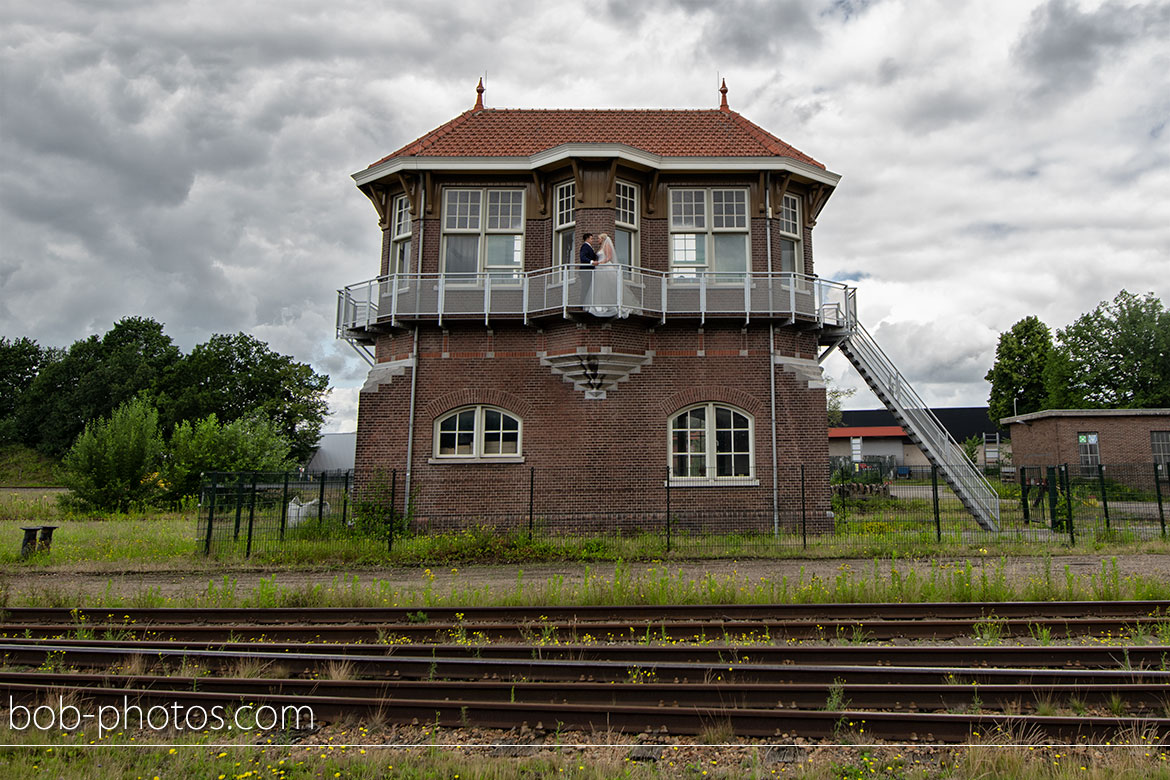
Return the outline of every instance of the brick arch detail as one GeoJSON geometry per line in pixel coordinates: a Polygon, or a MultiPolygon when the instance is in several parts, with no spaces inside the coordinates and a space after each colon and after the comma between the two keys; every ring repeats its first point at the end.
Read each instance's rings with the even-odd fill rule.
{"type": "Polygon", "coordinates": [[[696,386],[667,397],[660,405],[661,414],[668,416],[686,407],[696,404],[708,402],[722,402],[742,409],[755,417],[760,417],[765,411],[762,403],[754,396],[737,388],[722,386],[696,386]]]}
{"type": "Polygon", "coordinates": [[[531,404],[519,396],[497,389],[465,388],[447,393],[431,401],[425,408],[424,412],[431,421],[447,412],[463,406],[478,405],[487,405],[501,408],[523,419],[531,415],[531,404]]]}

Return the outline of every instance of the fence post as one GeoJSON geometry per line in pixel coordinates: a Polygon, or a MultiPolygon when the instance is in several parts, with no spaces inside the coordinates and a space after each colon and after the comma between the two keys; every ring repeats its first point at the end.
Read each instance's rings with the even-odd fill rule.
{"type": "Polygon", "coordinates": [[[345,526],[347,522],[348,498],[349,494],[351,470],[346,470],[343,475],[343,489],[342,498],[343,504],[341,520],[342,525],[345,526]]]}
{"type": "Polygon", "coordinates": [[[533,541],[534,523],[534,467],[530,467],[529,502],[528,512],[529,530],[529,541],[533,541]]]}
{"type": "Polygon", "coordinates": [[[666,515],[665,522],[666,544],[666,551],[669,552],[671,548],[671,488],[670,484],[671,468],[668,464],[666,471],[666,515]]]}
{"type": "Polygon", "coordinates": [[[326,478],[324,472],[317,475],[320,482],[318,501],[318,524],[320,525],[323,520],[323,509],[325,501],[325,496],[326,478]]]}
{"type": "Polygon", "coordinates": [[[254,524],[255,507],[257,486],[257,473],[253,471],[253,476],[251,486],[249,506],[249,515],[247,532],[246,553],[246,557],[250,557],[252,548],[254,524]]]}
{"type": "Polygon", "coordinates": [[[801,480],[801,519],[802,547],[807,549],[807,522],[806,499],[805,472],[805,465],[801,464],[800,468],[801,480]]]}
{"type": "Polygon", "coordinates": [[[216,473],[212,473],[211,478],[211,489],[209,501],[207,521],[208,525],[206,534],[204,548],[205,556],[209,556],[211,546],[215,508],[215,503],[218,486],[216,473]]]}
{"type": "Polygon", "coordinates": [[[1050,528],[1053,530],[1059,530],[1059,521],[1057,515],[1057,472],[1056,467],[1048,466],[1047,471],[1048,497],[1050,528]]]}
{"type": "Polygon", "coordinates": [[[1105,527],[1107,531],[1110,530],[1110,522],[1107,495],[1107,491],[1104,474],[1105,466],[1102,464],[1098,464],[1098,470],[1099,484],[1101,496],[1101,500],[1104,514],[1105,527]]]}
{"type": "Polygon", "coordinates": [[[1028,500],[1029,487],[1026,477],[1026,467],[1020,466],[1017,471],[1017,476],[1021,490],[1021,496],[1023,519],[1025,524],[1030,524],[1030,518],[1028,500]]]}
{"type": "Polygon", "coordinates": [[[936,539],[941,542],[941,526],[940,507],[938,489],[938,466],[932,464],[931,469],[933,511],[936,528],[936,539]]]}
{"type": "Polygon", "coordinates": [[[390,506],[390,511],[388,535],[388,552],[392,552],[395,524],[396,501],[395,503],[396,487],[396,480],[397,470],[392,468],[391,477],[390,506]]]}
{"type": "Polygon", "coordinates": [[[1162,469],[1162,464],[1154,463],[1154,479],[1161,529],[1161,533],[1164,539],[1166,535],[1166,523],[1162,496],[1160,484],[1159,473],[1162,469]]]}
{"type": "Polygon", "coordinates": [[[1066,515],[1070,540],[1070,545],[1075,545],[1075,534],[1073,524],[1073,520],[1071,478],[1069,473],[1068,464],[1063,464],[1061,467],[1062,480],[1065,488],[1066,504],[1066,515]]]}
{"type": "Polygon", "coordinates": [[[244,476],[241,472],[237,480],[236,499],[236,507],[234,533],[234,541],[238,542],[241,525],[243,501],[244,476]]]}
{"type": "Polygon", "coordinates": [[[287,524],[287,515],[289,499],[288,495],[289,475],[287,471],[283,474],[283,483],[280,520],[280,540],[284,541],[287,524]]]}

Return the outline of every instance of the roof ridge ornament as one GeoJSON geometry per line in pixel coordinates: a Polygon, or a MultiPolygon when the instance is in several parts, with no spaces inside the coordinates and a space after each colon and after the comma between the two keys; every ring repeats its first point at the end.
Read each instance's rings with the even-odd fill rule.
{"type": "Polygon", "coordinates": [[[483,93],[485,92],[485,88],[483,84],[483,79],[481,76],[476,89],[477,97],[473,110],[479,111],[484,109],[483,98],[483,93]]]}
{"type": "Polygon", "coordinates": [[[723,112],[730,112],[727,96],[728,89],[726,85],[726,81],[724,77],[719,91],[721,94],[721,102],[719,110],[723,112]]]}

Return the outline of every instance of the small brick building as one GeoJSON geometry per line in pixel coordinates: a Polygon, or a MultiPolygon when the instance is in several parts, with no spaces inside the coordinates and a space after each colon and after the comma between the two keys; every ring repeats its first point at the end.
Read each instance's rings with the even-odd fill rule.
{"type": "Polygon", "coordinates": [[[1005,418],[999,422],[1010,429],[1014,465],[1024,467],[1066,464],[1094,469],[1098,464],[1170,464],[1170,408],[1169,409],[1048,410],[1005,418]]]}
{"type": "Polygon", "coordinates": [[[825,388],[818,362],[819,347],[838,340],[853,290],[814,275],[813,226],[840,176],[729,108],[724,87],[718,110],[519,110],[484,108],[481,83],[476,106],[353,176],[376,210],[383,236],[380,276],[340,291],[337,333],[368,354],[372,367],[360,396],[356,451],[358,482],[392,470],[407,480],[416,519],[479,515],[510,523],[528,512],[585,524],[592,516],[625,517],[636,526],[638,513],[660,512],[668,480],[675,514],[694,519],[735,516],[750,528],[789,524],[802,510],[813,528],[829,524],[825,388]],[[610,234],[617,249],[616,299],[598,301],[602,271],[579,266],[579,249],[589,232],[610,234]]]}

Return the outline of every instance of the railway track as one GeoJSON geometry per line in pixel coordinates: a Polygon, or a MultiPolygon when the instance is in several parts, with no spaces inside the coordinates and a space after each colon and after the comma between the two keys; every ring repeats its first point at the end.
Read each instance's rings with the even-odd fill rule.
{"type": "Polygon", "coordinates": [[[239,613],[186,610],[7,610],[0,632],[0,693],[28,703],[66,692],[100,703],[263,703],[275,706],[310,706],[321,720],[366,712],[394,722],[501,728],[601,729],[693,735],[717,727],[760,738],[823,738],[858,729],[877,739],[955,742],[996,731],[1073,742],[1140,734],[1147,739],[1170,738],[1170,645],[1094,643],[1072,645],[874,644],[875,637],[961,637],[993,617],[999,636],[1047,630],[1046,637],[1134,631],[1161,637],[1167,602],[1092,602],[1048,604],[842,605],[844,614],[826,618],[824,605],[675,608],[594,608],[583,610],[505,609],[429,612],[421,623],[417,610],[251,610],[245,623],[239,613]],[[793,643],[797,630],[820,627],[804,639],[837,639],[838,643],[793,643]]]}

